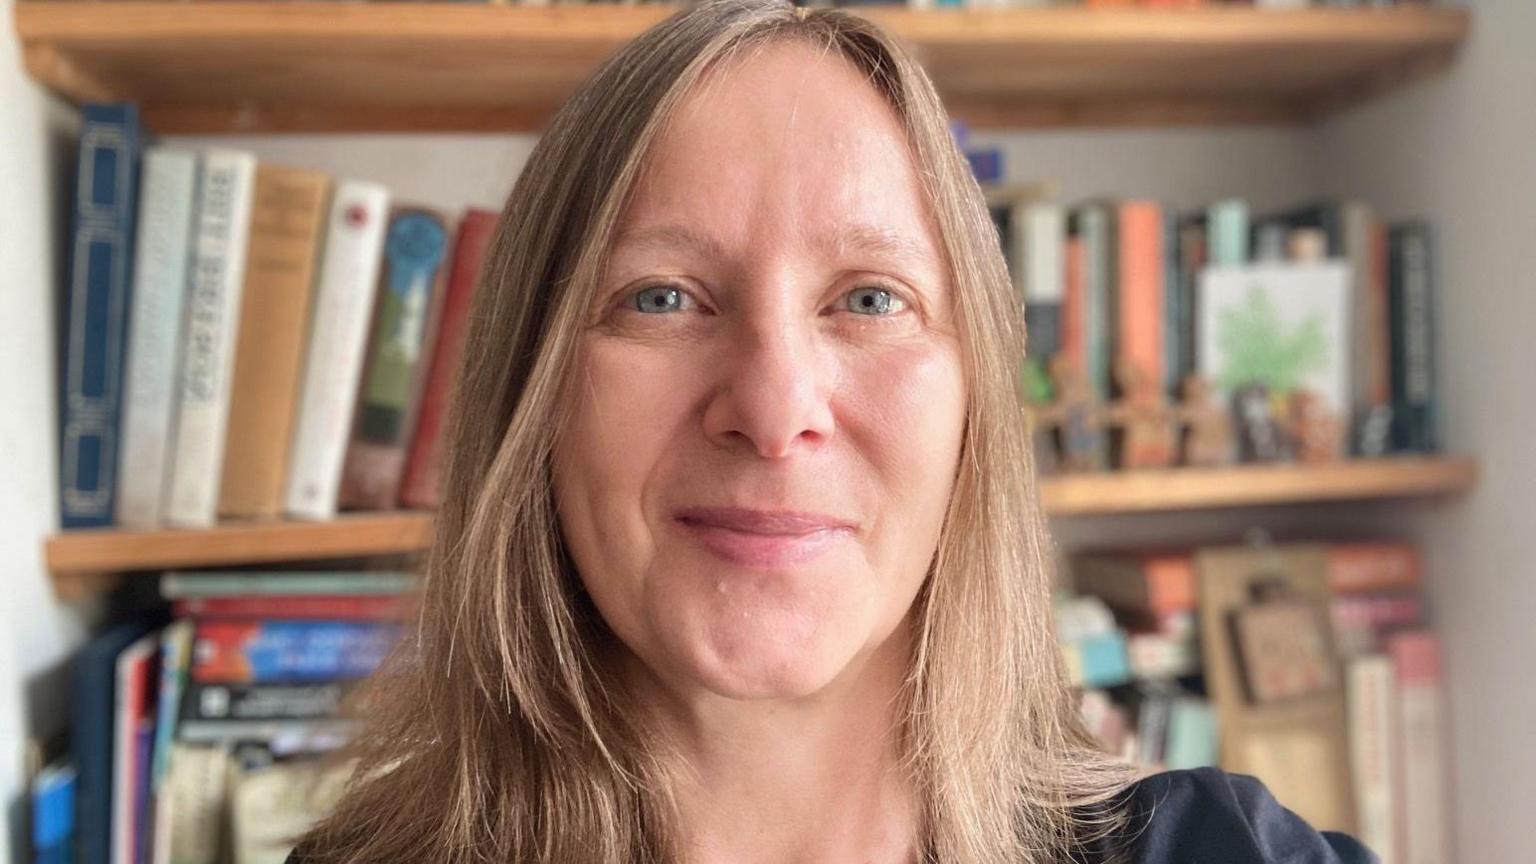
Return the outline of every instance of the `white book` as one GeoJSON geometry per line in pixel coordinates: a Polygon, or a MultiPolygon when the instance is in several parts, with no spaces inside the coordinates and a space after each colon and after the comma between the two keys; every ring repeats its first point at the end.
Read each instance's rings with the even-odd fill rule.
{"type": "Polygon", "coordinates": [[[292,517],[322,520],[334,517],[373,314],[390,205],[389,190],[378,184],[351,180],[338,183],[333,197],[315,297],[310,340],[301,386],[285,492],[285,510],[292,517]]]}
{"type": "Polygon", "coordinates": [[[1437,637],[1429,631],[1408,631],[1388,638],[1388,649],[1395,662],[1399,695],[1399,723],[1402,760],[1401,785],[1402,794],[1403,846],[1397,860],[1403,864],[1445,864],[1452,861],[1449,786],[1440,651],[1437,637]]]}
{"type": "Polygon", "coordinates": [[[1022,280],[1021,293],[1026,304],[1037,303],[1058,304],[1064,301],[1066,276],[1065,267],[1065,249],[1067,241],[1066,213],[1058,203],[1032,202],[1015,206],[1013,215],[1016,268],[1020,271],[1022,280]]]}
{"type": "Polygon", "coordinates": [[[162,523],[169,462],[173,449],[178,367],[182,341],[183,312],[189,285],[188,265],[195,211],[198,158],[197,152],[158,146],[147,149],[143,159],[119,461],[120,470],[115,519],[120,526],[151,529],[162,523]]]}
{"type": "Polygon", "coordinates": [[[206,152],[199,187],[199,201],[189,297],[187,303],[179,393],[180,404],[167,521],[184,526],[207,527],[215,523],[223,460],[246,255],[250,230],[256,157],[248,152],[215,148],[206,152]]]}
{"type": "Polygon", "coordinates": [[[1398,697],[1395,665],[1390,657],[1372,653],[1347,660],[1347,691],[1351,768],[1356,805],[1358,838],[1386,864],[1395,864],[1401,859],[1398,844],[1400,825],[1397,796],[1401,766],[1397,724],[1398,697]]]}

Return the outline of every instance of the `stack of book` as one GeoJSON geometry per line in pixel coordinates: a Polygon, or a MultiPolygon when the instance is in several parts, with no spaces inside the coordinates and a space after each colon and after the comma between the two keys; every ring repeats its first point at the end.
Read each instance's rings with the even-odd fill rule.
{"type": "Polygon", "coordinates": [[[299,774],[329,789],[335,774],[323,777],[312,757],[343,745],[350,729],[343,702],[395,647],[411,611],[413,578],[406,573],[376,572],[172,573],[162,576],[161,593],[171,604],[172,618],[140,618],[109,629],[84,646],[77,660],[69,762],[35,786],[34,801],[45,802],[51,786],[73,769],[79,798],[68,827],[52,814],[37,848],[77,846],[81,862],[215,862],[231,840],[250,848],[275,844],[275,827],[298,828],[319,813],[312,801],[294,795],[290,811],[278,812],[270,794],[241,797],[247,784],[268,785],[277,774],[299,774]],[[240,814],[242,807],[263,815],[226,826],[226,813],[240,814]]]}
{"type": "Polygon", "coordinates": [[[224,148],[195,151],[147,143],[133,104],[84,107],[61,365],[61,496],[64,527],[208,526],[220,519],[330,518],[340,509],[381,509],[435,505],[439,438],[446,398],[457,367],[467,310],[497,214],[470,209],[461,218],[396,201],[378,184],[258,161],[250,152],[224,148]]]}
{"type": "Polygon", "coordinates": [[[1089,552],[1074,559],[1071,571],[1077,606],[1057,620],[1070,670],[1084,630],[1120,629],[1120,638],[1096,637],[1096,652],[1102,654],[1077,677],[1084,721],[1105,749],[1143,764],[1147,771],[1212,764],[1260,777],[1282,802],[1317,826],[1353,832],[1386,862],[1449,860],[1448,764],[1439,643],[1421,599],[1421,560],[1414,546],[1397,542],[1352,542],[1299,546],[1089,552]],[[1084,608],[1098,608],[1099,623],[1086,627],[1084,608]]]}

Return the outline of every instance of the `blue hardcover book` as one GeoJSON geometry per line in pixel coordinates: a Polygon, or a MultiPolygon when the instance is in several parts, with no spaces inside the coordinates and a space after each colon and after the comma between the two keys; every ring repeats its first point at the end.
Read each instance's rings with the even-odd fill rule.
{"type": "Polygon", "coordinates": [[[75,659],[71,713],[71,744],[78,773],[78,795],[76,809],[78,864],[109,864],[111,859],[116,663],[119,653],[163,622],[153,619],[141,619],[120,624],[95,637],[80,650],[75,659]]]}
{"type": "Polygon", "coordinates": [[[74,864],[75,811],[77,784],[77,773],[73,765],[66,762],[49,766],[34,779],[32,791],[32,845],[35,864],[74,864]]]}
{"type": "Polygon", "coordinates": [[[87,104],[83,109],[69,256],[61,306],[63,311],[60,345],[60,477],[61,519],[64,529],[112,525],[117,483],[118,434],[132,272],[131,262],[142,132],[136,107],[129,104],[87,104]]]}

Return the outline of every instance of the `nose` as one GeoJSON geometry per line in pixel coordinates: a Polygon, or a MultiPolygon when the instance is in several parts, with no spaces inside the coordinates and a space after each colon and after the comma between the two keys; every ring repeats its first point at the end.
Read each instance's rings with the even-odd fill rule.
{"type": "Polygon", "coordinates": [[[750,447],[761,459],[780,459],[800,448],[817,447],[832,436],[833,424],[830,392],[836,375],[835,360],[818,342],[813,325],[775,316],[773,320],[744,325],[730,336],[718,367],[718,382],[704,414],[704,431],[708,438],[724,448],[750,447]]]}

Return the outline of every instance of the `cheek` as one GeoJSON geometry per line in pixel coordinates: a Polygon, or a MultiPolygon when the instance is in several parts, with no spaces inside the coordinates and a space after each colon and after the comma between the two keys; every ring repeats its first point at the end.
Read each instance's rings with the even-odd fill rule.
{"type": "Polygon", "coordinates": [[[640,590],[639,575],[654,555],[656,539],[646,525],[644,507],[650,482],[679,439],[689,403],[688,370],[669,360],[665,352],[647,352],[594,340],[578,358],[579,389],[570,397],[577,403],[557,444],[554,456],[554,484],[560,522],[568,547],[593,599],[617,612],[634,606],[640,590]],[[604,597],[626,602],[602,603],[604,597]]]}

